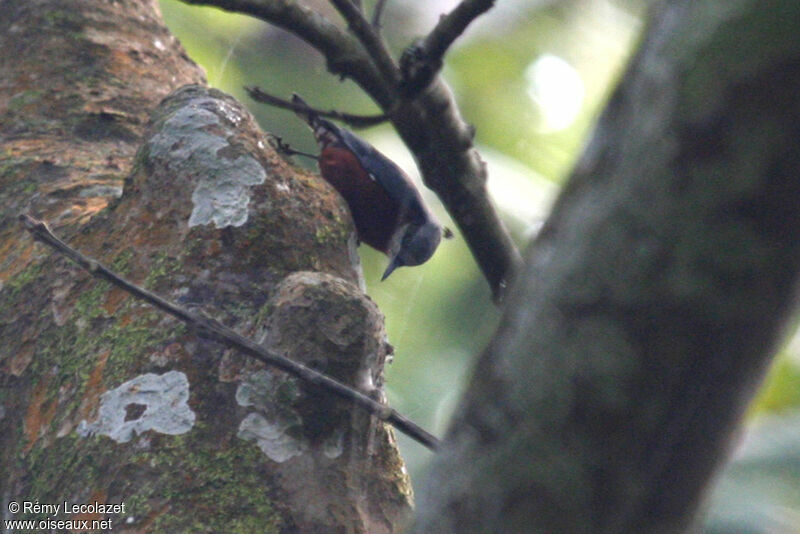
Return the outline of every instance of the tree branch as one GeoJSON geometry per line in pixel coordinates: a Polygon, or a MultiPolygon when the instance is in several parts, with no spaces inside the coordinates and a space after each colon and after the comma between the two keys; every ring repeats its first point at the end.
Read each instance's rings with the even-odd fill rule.
{"type": "Polygon", "coordinates": [[[322,373],[273,352],[240,335],[231,329],[210,318],[184,309],[143,288],[124,279],[97,261],[82,254],[58,238],[45,223],[26,214],[22,214],[18,217],[26,230],[30,232],[35,239],[49,246],[89,272],[92,276],[104,279],[123,290],[194,328],[203,337],[210,339],[248,355],[268,365],[279,369],[365,410],[375,417],[390,424],[416,441],[434,451],[438,446],[437,438],[388,406],[384,405],[322,373]]]}
{"type": "Polygon", "coordinates": [[[359,40],[378,69],[387,81],[396,84],[400,79],[400,70],[389,53],[384,40],[380,37],[361,11],[349,0],[330,0],[347,22],[350,29],[359,40]]]}
{"type": "Polygon", "coordinates": [[[388,2],[388,0],[378,0],[374,8],[371,24],[377,33],[379,33],[382,26],[381,21],[382,16],[384,9],[388,2]]]}
{"type": "Polygon", "coordinates": [[[425,47],[429,55],[443,57],[447,50],[452,44],[476,18],[490,9],[494,6],[495,0],[463,0],[458,6],[449,13],[441,18],[436,26],[425,39],[425,47]]]}
{"type": "Polygon", "coordinates": [[[291,101],[283,99],[265,92],[256,86],[250,87],[245,86],[245,89],[250,97],[256,101],[262,103],[279,108],[294,111],[307,111],[309,109],[319,116],[331,118],[345,123],[355,128],[362,128],[376,125],[389,120],[386,114],[373,115],[369,116],[365,115],[358,115],[340,112],[334,110],[326,111],[299,105],[291,101]]]}
{"type": "Polygon", "coordinates": [[[268,0],[180,0],[191,5],[210,5],[229,11],[252,16],[288,31],[305,41],[326,58],[328,70],[332,73],[340,76],[352,78],[385,109],[390,108],[393,101],[395,89],[374,66],[361,44],[325,17],[293,0],[272,1],[268,0]]]}
{"type": "Polygon", "coordinates": [[[401,137],[415,156],[425,184],[437,194],[458,226],[476,262],[492,291],[494,302],[501,303],[505,292],[522,262],[520,253],[499,216],[486,190],[487,168],[472,143],[474,129],[465,123],[459,113],[451,92],[441,79],[436,78],[432,85],[413,102],[403,102],[392,115],[393,123],[401,137]]]}
{"type": "Polygon", "coordinates": [[[425,38],[419,40],[407,48],[401,57],[400,66],[402,76],[401,89],[404,96],[411,98],[430,84],[436,75],[442,69],[444,55],[452,44],[478,16],[489,10],[494,4],[494,0],[463,0],[458,6],[449,13],[441,17],[439,22],[425,38]]]}

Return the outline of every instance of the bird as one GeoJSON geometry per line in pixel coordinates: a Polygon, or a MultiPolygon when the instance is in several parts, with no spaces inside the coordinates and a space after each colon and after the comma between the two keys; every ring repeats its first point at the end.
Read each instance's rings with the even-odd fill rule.
{"type": "Polygon", "coordinates": [[[380,280],[384,281],[399,267],[421,265],[431,258],[442,239],[443,229],[423,200],[420,193],[406,173],[387,157],[367,142],[349,131],[321,117],[298,95],[294,94],[292,98],[296,114],[310,126],[320,150],[317,160],[321,176],[345,199],[353,219],[359,240],[388,256],[389,262],[380,280]]]}

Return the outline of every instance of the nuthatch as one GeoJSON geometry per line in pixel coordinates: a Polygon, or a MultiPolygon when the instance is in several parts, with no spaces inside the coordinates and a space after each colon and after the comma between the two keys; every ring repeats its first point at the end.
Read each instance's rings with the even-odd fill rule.
{"type": "Polygon", "coordinates": [[[306,108],[302,111],[296,111],[297,115],[310,125],[321,151],[317,161],[322,177],[338,191],[348,204],[360,240],[387,255],[390,261],[381,279],[385,280],[397,267],[419,265],[427,261],[434,253],[442,238],[442,228],[424,203],[419,192],[410,179],[398,166],[365,141],[348,131],[320,117],[297,95],[293,95],[292,102],[306,108]]]}

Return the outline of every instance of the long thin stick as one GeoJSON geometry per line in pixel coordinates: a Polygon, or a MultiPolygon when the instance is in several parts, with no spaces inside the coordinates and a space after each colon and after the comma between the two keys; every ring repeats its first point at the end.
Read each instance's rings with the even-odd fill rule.
{"type": "Polygon", "coordinates": [[[231,329],[206,316],[186,310],[139,286],[124,279],[97,261],[80,253],[55,236],[45,223],[26,214],[21,214],[19,218],[24,227],[32,234],[35,239],[44,243],[88,271],[93,276],[104,279],[142,300],[182,321],[197,330],[198,334],[232,348],[297,377],[304,381],[312,384],[367,411],[377,418],[390,424],[413,439],[432,450],[436,450],[440,444],[437,438],[388,406],[380,403],[330,377],[267,349],[240,335],[231,329]]]}
{"type": "MultiPolygon", "coordinates": [[[[372,115],[358,115],[341,112],[333,110],[328,111],[311,108],[312,111],[319,116],[331,118],[345,123],[355,128],[362,128],[376,125],[390,120],[386,114],[372,115]]],[[[275,107],[295,111],[308,111],[309,107],[292,102],[268,93],[257,87],[246,87],[244,88],[253,100],[275,107]]]]}

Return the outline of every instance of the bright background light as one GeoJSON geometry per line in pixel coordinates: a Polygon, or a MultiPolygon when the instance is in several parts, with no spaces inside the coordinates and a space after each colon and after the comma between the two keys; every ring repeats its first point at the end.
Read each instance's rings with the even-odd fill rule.
{"type": "Polygon", "coordinates": [[[528,83],[528,94],[535,104],[539,107],[542,118],[539,130],[543,133],[558,132],[572,125],[577,118],[584,101],[584,86],[579,74],[569,63],[557,56],[550,54],[543,54],[525,69],[525,77],[528,83]]]}

